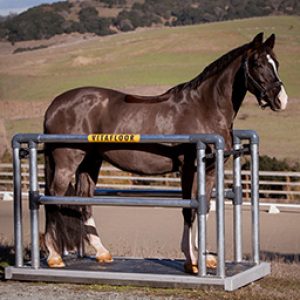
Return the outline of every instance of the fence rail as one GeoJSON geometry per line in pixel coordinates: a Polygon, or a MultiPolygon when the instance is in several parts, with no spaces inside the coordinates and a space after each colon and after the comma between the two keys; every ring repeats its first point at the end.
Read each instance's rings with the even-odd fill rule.
{"type": "MultiPolygon", "coordinates": [[[[165,176],[139,176],[126,172],[124,172],[110,165],[104,165],[101,169],[98,179],[97,188],[126,189],[146,189],[157,190],[162,189],[170,191],[178,191],[180,188],[180,179],[178,174],[176,173],[169,174],[165,176]]],[[[259,174],[260,198],[266,200],[270,200],[278,202],[295,202],[300,203],[300,172],[288,172],[260,171],[259,174]]],[[[0,191],[13,191],[13,175],[12,164],[6,163],[2,163],[0,166],[0,191]]],[[[244,199],[250,199],[251,188],[250,171],[242,171],[242,180],[244,196],[244,199]]],[[[28,164],[22,164],[22,184],[27,188],[29,183],[28,164]]],[[[41,164],[38,165],[38,176],[40,188],[43,189],[44,185],[44,166],[41,164]]],[[[232,170],[225,170],[225,183],[228,189],[232,181],[232,170]]]]}

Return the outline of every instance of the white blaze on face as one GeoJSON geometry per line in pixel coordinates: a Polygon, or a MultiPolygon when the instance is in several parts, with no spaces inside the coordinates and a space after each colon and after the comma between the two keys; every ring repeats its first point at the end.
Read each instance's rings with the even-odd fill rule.
{"type": "MultiPolygon", "coordinates": [[[[278,99],[280,100],[281,106],[281,110],[284,110],[286,108],[288,101],[288,96],[283,85],[281,85],[281,89],[278,95],[278,99]]],[[[267,53],[267,58],[268,62],[272,65],[274,72],[278,80],[281,81],[279,76],[277,68],[275,63],[271,56],[268,54],[267,53]]]]}

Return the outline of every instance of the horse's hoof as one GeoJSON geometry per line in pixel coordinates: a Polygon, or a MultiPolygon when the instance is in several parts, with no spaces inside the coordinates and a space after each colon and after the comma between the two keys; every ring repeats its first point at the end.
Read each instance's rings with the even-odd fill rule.
{"type": "Polygon", "coordinates": [[[197,264],[185,263],[184,266],[184,270],[186,273],[193,274],[197,274],[198,272],[198,268],[197,264]]]}
{"type": "Polygon", "coordinates": [[[209,254],[208,256],[207,254],[206,263],[206,267],[212,269],[216,269],[217,267],[217,259],[215,255],[209,254]]]}
{"type": "Polygon", "coordinates": [[[61,257],[54,257],[47,260],[47,262],[49,267],[52,268],[61,268],[65,267],[65,265],[61,257]]]}
{"type": "Polygon", "coordinates": [[[109,252],[105,252],[107,253],[104,253],[98,256],[96,256],[96,259],[98,263],[109,263],[113,262],[113,260],[112,256],[109,252]]]}

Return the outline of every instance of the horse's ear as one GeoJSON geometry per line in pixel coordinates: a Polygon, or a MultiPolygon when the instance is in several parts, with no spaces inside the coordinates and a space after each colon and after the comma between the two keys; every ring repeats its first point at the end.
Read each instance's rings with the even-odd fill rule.
{"type": "Polygon", "coordinates": [[[274,48],[275,42],[275,34],[273,34],[264,42],[264,46],[269,48],[272,49],[274,48]]]}
{"type": "Polygon", "coordinates": [[[252,42],[254,48],[257,48],[261,46],[263,42],[263,32],[262,32],[258,34],[254,37],[254,38],[252,42]]]}

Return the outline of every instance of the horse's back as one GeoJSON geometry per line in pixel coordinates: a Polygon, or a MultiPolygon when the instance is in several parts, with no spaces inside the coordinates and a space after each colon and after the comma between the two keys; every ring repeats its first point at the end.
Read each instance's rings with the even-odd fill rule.
{"type": "Polygon", "coordinates": [[[125,95],[122,93],[114,90],[96,87],[85,87],[81,88],[73,89],[65,92],[56,97],[49,106],[45,114],[44,123],[44,133],[53,133],[86,134],[97,131],[98,123],[102,116],[107,110],[110,103],[124,99],[125,95]]]}

